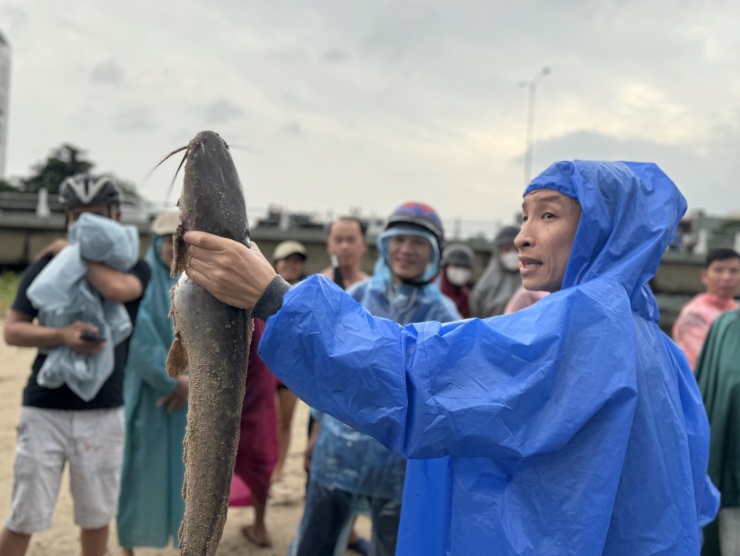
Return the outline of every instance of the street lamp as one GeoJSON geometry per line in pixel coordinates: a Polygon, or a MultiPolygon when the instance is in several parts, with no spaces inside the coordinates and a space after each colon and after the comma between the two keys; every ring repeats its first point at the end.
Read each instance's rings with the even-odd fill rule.
{"type": "Polygon", "coordinates": [[[542,79],[551,73],[551,67],[543,67],[530,81],[520,81],[518,86],[528,88],[528,102],[526,142],[524,164],[524,185],[525,187],[530,183],[532,161],[533,157],[534,129],[535,102],[537,86],[542,79]]]}

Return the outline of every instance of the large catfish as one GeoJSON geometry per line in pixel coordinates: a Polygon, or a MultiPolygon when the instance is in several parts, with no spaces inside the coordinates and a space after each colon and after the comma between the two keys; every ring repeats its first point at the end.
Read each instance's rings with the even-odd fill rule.
{"type": "MultiPolygon", "coordinates": [[[[183,491],[186,507],[179,535],[182,555],[192,556],[214,555],[225,523],[231,481],[238,443],[241,409],[244,396],[252,323],[250,312],[222,303],[183,274],[172,290],[172,315],[176,334],[167,358],[167,371],[173,378],[188,370],[190,381],[188,418],[184,444],[185,476],[183,491]]],[[[232,239],[248,246],[250,241],[243,190],[226,143],[217,133],[203,130],[187,146],[183,192],[178,200],[181,222],[174,239],[173,277],[179,274],[187,267],[187,247],[181,237],[185,231],[198,230],[232,239]]]]}

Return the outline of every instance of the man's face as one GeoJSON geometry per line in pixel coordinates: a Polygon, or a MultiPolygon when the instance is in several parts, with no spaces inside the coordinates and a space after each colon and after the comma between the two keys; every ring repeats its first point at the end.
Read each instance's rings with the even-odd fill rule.
{"type": "Polygon", "coordinates": [[[737,293],[740,286],[740,259],[734,257],[726,259],[713,261],[702,273],[702,281],[707,288],[707,292],[722,298],[729,299],[733,298],[737,293]]]}
{"type": "Polygon", "coordinates": [[[276,272],[287,282],[292,285],[298,281],[303,274],[304,268],[304,258],[299,254],[295,253],[287,257],[276,262],[276,272]]]}
{"type": "Polygon", "coordinates": [[[520,269],[523,285],[528,290],[553,292],[558,291],[561,287],[574,238],[581,215],[581,207],[578,202],[556,191],[544,189],[533,191],[525,197],[523,204],[523,224],[520,232],[515,240],[515,244],[519,250],[520,269]]]}
{"type": "Polygon", "coordinates": [[[389,238],[389,248],[390,268],[395,278],[408,280],[412,280],[421,277],[432,258],[432,247],[428,241],[424,238],[416,235],[408,234],[402,235],[394,235],[389,238]]]}
{"type": "Polygon", "coordinates": [[[120,211],[116,206],[102,205],[83,205],[69,208],[67,212],[67,224],[68,226],[76,222],[83,213],[89,213],[94,214],[115,220],[116,221],[120,221],[120,211]]]}
{"type": "Polygon", "coordinates": [[[327,239],[327,252],[331,255],[336,255],[340,266],[347,268],[351,267],[355,268],[359,268],[361,259],[367,248],[366,242],[363,236],[359,225],[357,222],[346,220],[339,220],[333,224],[327,239]]]}

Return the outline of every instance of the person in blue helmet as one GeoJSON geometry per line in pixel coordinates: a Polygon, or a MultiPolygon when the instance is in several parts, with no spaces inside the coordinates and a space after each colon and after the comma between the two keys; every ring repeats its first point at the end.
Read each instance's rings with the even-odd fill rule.
{"type": "Polygon", "coordinates": [[[679,348],[658,328],[658,308],[648,285],[687,205],[674,183],[652,163],[565,161],[553,165],[532,181],[524,193],[522,229],[516,239],[524,287],[553,293],[532,306],[510,315],[444,324],[432,322],[402,326],[373,316],[324,279],[315,277],[288,291],[256,249],[199,233],[186,234],[191,257],[187,274],[224,301],[269,317],[259,350],[272,370],[307,402],[362,431],[408,459],[397,554],[638,555],[698,555],[702,527],[717,514],[718,494],[707,477],[709,427],[696,382],[679,348]]]}
{"type": "MultiPolygon", "coordinates": [[[[396,548],[406,465],[406,461],[400,454],[390,451],[375,439],[360,432],[327,414],[320,414],[318,433],[311,454],[311,462],[304,514],[289,552],[291,556],[321,556],[344,551],[343,533],[347,532],[351,516],[359,510],[368,509],[372,519],[373,529],[370,551],[377,556],[391,556],[396,553],[396,548]]],[[[443,295],[433,280],[439,272],[441,251],[444,245],[444,233],[440,219],[431,206],[410,201],[398,207],[388,218],[384,232],[379,236],[377,246],[380,253],[373,276],[351,287],[347,293],[373,315],[386,318],[401,324],[433,320],[445,323],[462,318],[451,301],[443,295]]]]}

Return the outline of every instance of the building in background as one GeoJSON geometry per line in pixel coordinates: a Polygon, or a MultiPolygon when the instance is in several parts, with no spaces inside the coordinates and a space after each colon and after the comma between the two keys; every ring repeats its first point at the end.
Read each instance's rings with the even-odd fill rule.
{"type": "Polygon", "coordinates": [[[10,46],[4,35],[0,31],[0,179],[5,178],[5,166],[7,145],[8,121],[9,100],[10,90],[10,71],[11,57],[10,46]]]}

